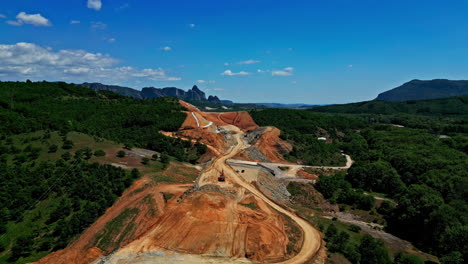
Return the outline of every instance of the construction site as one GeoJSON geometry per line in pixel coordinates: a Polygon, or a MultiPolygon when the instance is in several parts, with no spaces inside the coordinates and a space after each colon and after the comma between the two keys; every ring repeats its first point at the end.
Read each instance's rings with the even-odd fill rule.
{"type": "MultiPolygon", "coordinates": [[[[128,189],[111,208],[68,247],[44,257],[34,264],[75,264],[179,263],[325,263],[326,253],[321,232],[288,207],[289,193],[286,187],[287,181],[315,182],[317,176],[303,171],[304,166],[290,163],[283,159],[283,154],[291,150],[292,146],[279,138],[280,131],[273,127],[259,127],[247,112],[205,113],[192,105],[179,101],[187,110],[187,118],[178,132],[154,131],[173,137],[200,142],[208,146],[208,151],[200,160],[198,166],[184,165],[197,171],[198,176],[193,183],[156,184],[149,175],[145,174],[128,189]]],[[[326,168],[333,170],[348,169],[352,162],[348,155],[346,167],[332,167],[326,168]]],[[[178,175],[166,175],[173,178],[178,175]]]]}

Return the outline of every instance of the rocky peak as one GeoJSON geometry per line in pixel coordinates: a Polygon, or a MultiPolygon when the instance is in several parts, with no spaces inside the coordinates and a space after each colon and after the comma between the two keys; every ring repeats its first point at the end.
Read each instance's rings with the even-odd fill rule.
{"type": "Polygon", "coordinates": [[[208,98],[208,102],[209,102],[213,104],[221,104],[221,100],[216,96],[211,96],[211,94],[208,98]]]}

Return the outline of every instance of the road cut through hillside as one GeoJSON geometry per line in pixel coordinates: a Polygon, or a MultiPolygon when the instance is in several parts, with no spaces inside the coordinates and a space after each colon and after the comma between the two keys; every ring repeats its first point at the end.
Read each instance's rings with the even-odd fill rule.
{"type": "Polygon", "coordinates": [[[220,183],[221,186],[228,184],[236,184],[244,188],[279,212],[291,218],[303,230],[303,245],[299,253],[293,257],[285,261],[278,263],[287,264],[297,264],[304,263],[312,259],[320,250],[322,238],[320,232],[309,223],[295,214],[277,204],[273,201],[269,199],[252,185],[244,180],[235,170],[226,163],[226,161],[240,152],[246,145],[242,139],[243,137],[243,132],[237,131],[235,135],[236,143],[229,152],[222,156],[217,158],[209,168],[199,178],[198,183],[199,187],[217,182],[218,172],[223,171],[226,177],[226,183],[220,183]]]}

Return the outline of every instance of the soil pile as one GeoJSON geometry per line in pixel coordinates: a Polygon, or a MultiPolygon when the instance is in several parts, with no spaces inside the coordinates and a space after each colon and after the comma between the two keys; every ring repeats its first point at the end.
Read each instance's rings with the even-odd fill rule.
{"type": "MultiPolygon", "coordinates": [[[[186,197],[165,214],[161,216],[151,230],[116,253],[114,259],[118,259],[125,255],[138,254],[163,251],[167,250],[185,253],[198,254],[205,254],[214,256],[247,257],[252,260],[260,261],[281,259],[285,257],[288,239],[285,234],[283,217],[273,210],[261,200],[249,195],[242,197],[233,197],[217,192],[208,192],[196,191],[186,197]]],[[[108,263],[113,263],[111,258],[108,263]]]]}
{"type": "Polygon", "coordinates": [[[108,254],[117,249],[125,245],[139,237],[152,227],[157,221],[158,217],[165,212],[166,208],[163,193],[170,193],[176,196],[182,195],[191,186],[186,184],[155,185],[151,179],[147,177],[137,181],[128,189],[124,193],[111,208],[110,208],[74,242],[65,249],[57,251],[43,258],[33,264],[87,264],[100,257],[104,254],[108,254]]]}

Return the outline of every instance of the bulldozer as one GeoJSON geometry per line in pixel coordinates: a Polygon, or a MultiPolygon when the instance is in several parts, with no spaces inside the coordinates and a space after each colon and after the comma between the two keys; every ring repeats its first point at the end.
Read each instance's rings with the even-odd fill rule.
{"type": "Polygon", "coordinates": [[[222,170],[221,174],[218,178],[218,181],[221,182],[225,182],[225,179],[224,170],[222,170]]]}

